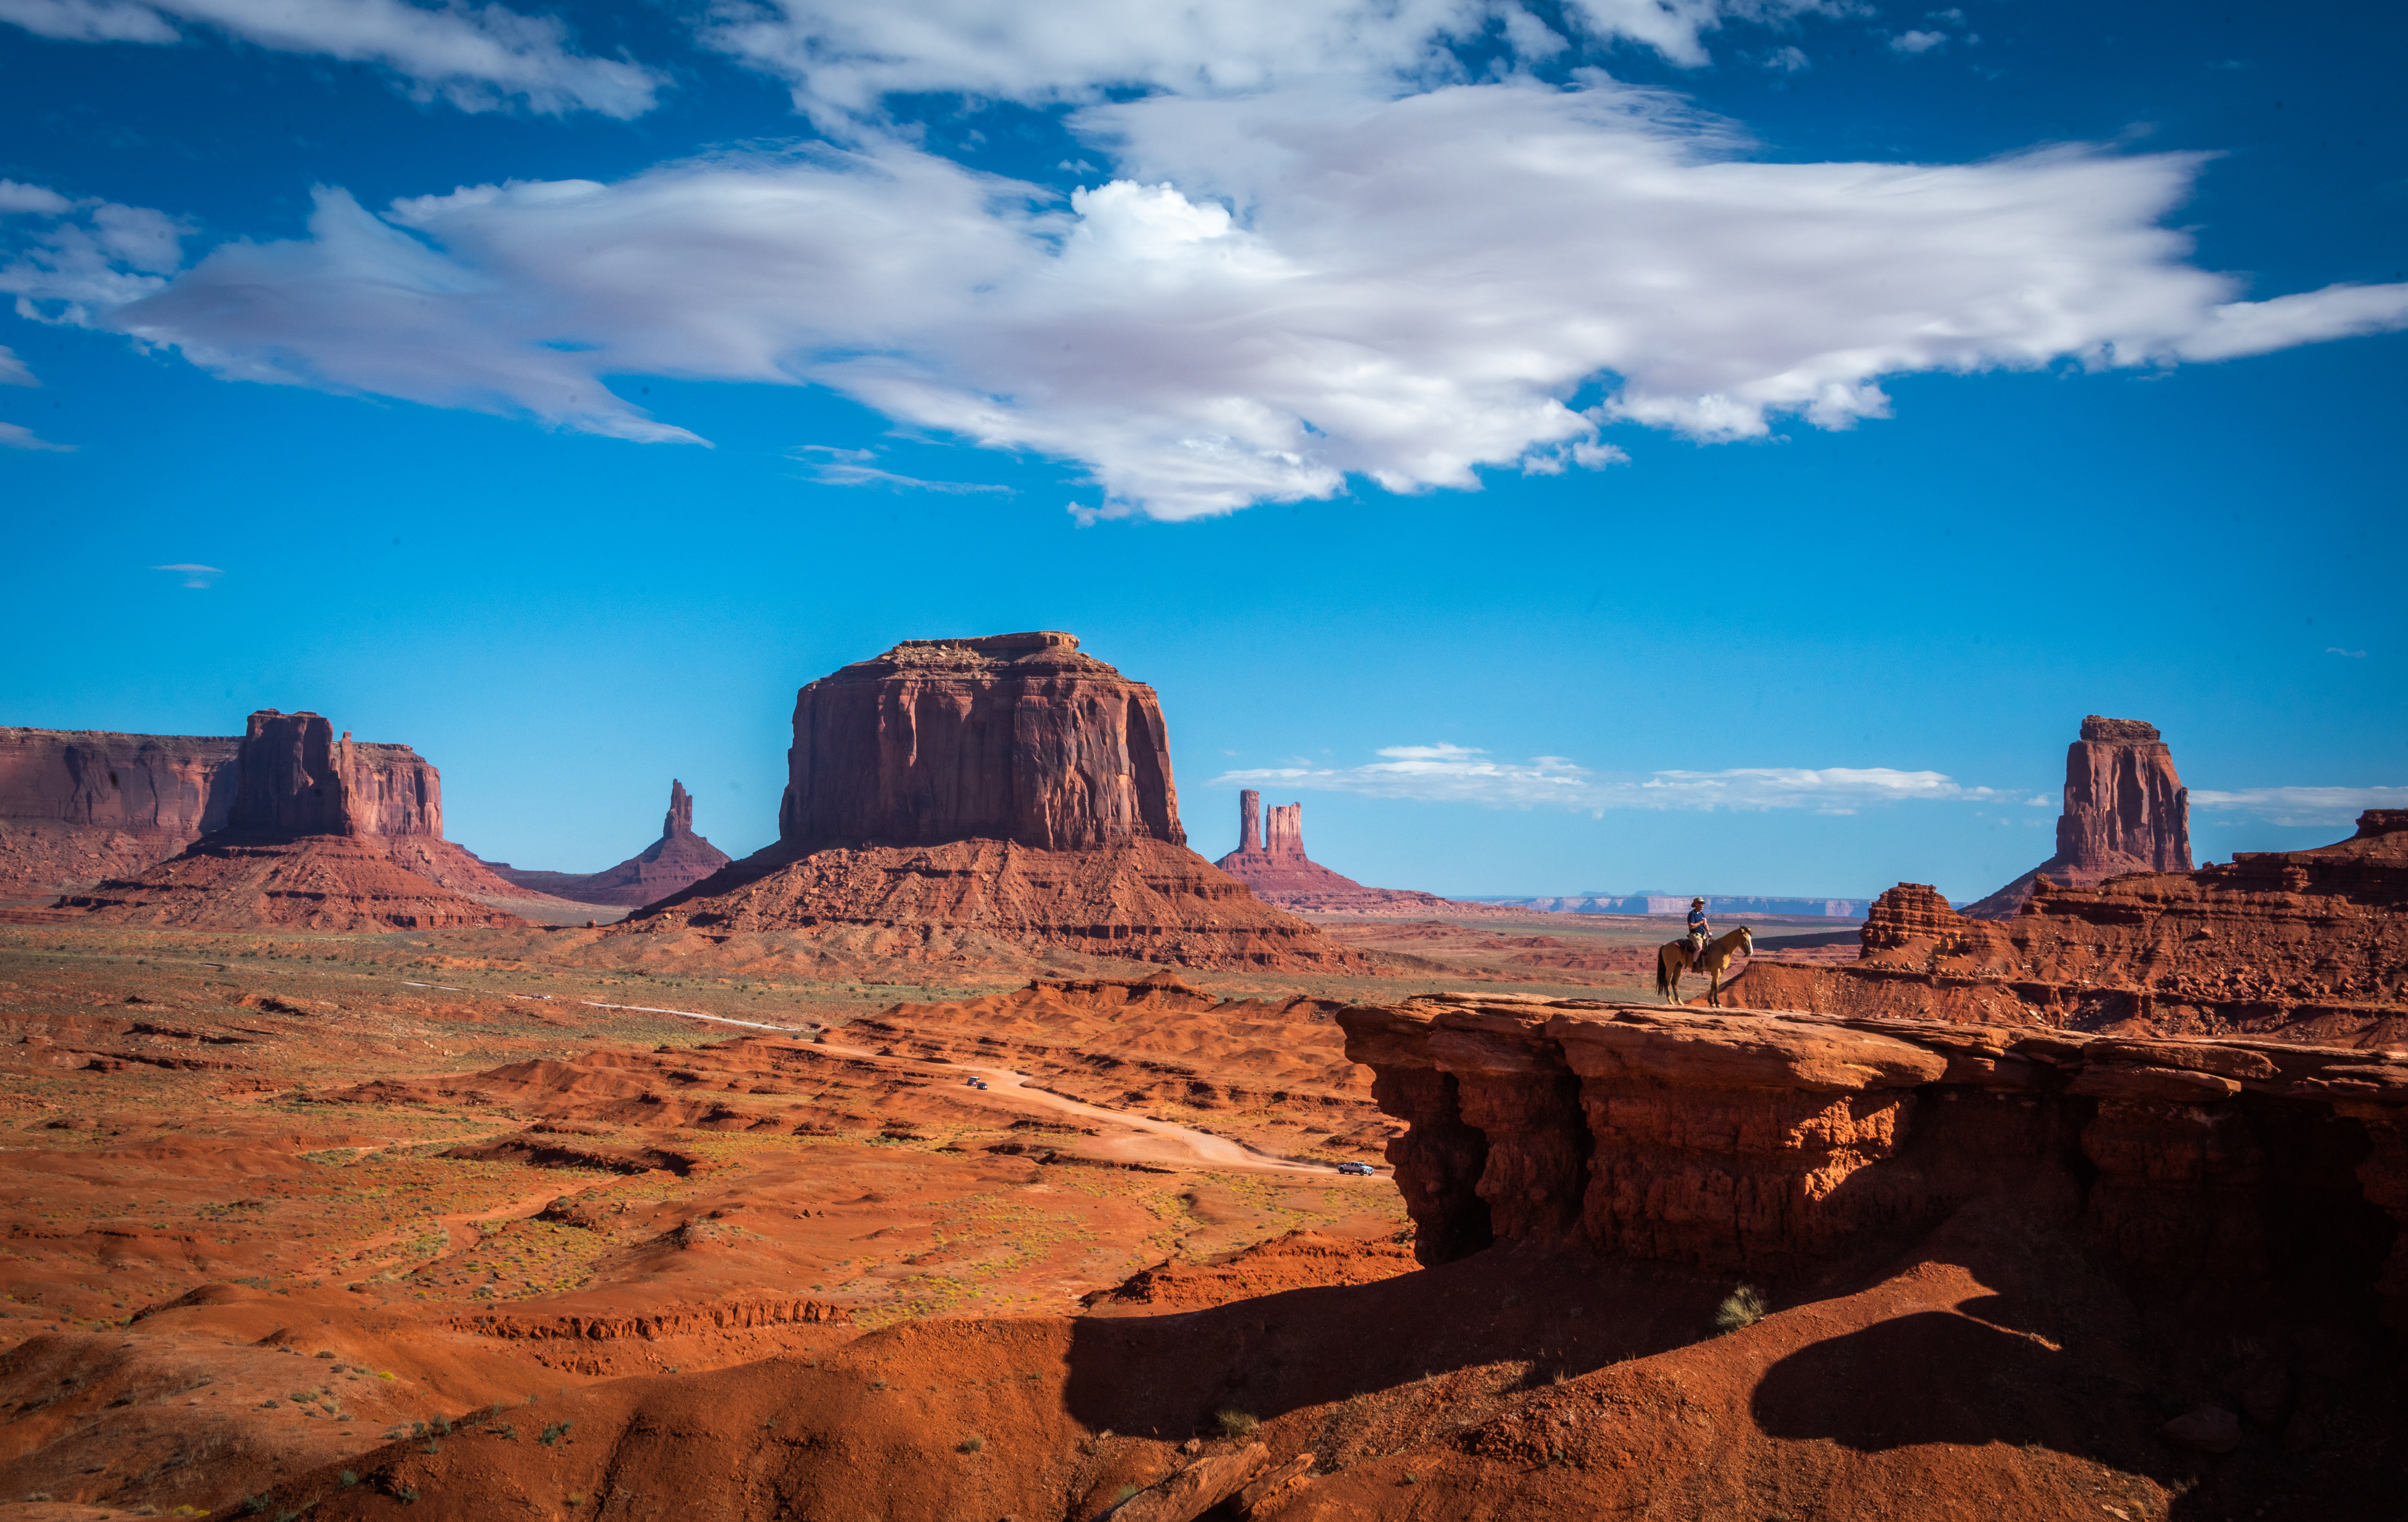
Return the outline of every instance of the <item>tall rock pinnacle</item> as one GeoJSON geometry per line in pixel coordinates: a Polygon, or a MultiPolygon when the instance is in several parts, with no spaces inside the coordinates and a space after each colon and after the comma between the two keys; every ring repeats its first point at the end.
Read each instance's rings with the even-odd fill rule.
{"type": "Polygon", "coordinates": [[[2003,919],[2016,915],[2031,894],[2032,878],[2045,875],[2057,887],[2088,888],[2121,873],[2190,871],[2187,792],[2156,727],[2143,722],[2090,715],[2083,721],[2080,739],[2069,746],[2061,816],[2057,822],[2056,855],[1963,912],[1972,918],[2003,919]]]}
{"type": "Polygon", "coordinates": [[[692,835],[693,803],[691,796],[682,787],[681,782],[673,779],[669,804],[663,826],[663,839],[669,839],[692,835]]]}

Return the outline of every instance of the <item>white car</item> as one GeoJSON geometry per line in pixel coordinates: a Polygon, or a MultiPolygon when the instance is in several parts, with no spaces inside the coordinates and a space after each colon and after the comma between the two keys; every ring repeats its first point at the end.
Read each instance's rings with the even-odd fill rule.
{"type": "Polygon", "coordinates": [[[1375,1168],[1368,1163],[1357,1161],[1348,1161],[1337,1164],[1337,1171],[1342,1174],[1360,1176],[1373,1176],[1377,1173],[1375,1168]]]}

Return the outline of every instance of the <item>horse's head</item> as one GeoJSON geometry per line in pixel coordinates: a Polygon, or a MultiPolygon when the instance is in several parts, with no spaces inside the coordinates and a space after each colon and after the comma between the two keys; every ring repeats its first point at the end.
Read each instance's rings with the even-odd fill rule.
{"type": "Polygon", "coordinates": [[[1752,955],[1752,933],[1748,927],[1741,926],[1737,932],[1739,949],[1742,955],[1752,955]]]}

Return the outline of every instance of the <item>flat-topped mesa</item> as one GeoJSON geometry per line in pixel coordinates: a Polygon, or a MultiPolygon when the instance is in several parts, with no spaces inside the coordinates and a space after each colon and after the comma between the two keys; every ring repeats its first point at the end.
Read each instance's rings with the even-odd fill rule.
{"type": "Polygon", "coordinates": [[[2082,722],[2081,738],[2068,748],[2062,811],[2057,827],[2057,853],[2049,860],[1964,911],[1977,919],[2007,919],[2019,912],[2030,897],[2033,878],[2045,875],[2056,887],[2089,888],[2123,873],[2185,871],[2191,868],[2186,792],[2157,728],[2145,722],[2090,715],[2082,722]]]}
{"type": "Polygon", "coordinates": [[[1410,1127],[1387,1147],[1425,1264],[1445,1263],[1505,1240],[1724,1274],[1809,1278],[1903,1252],[1961,1208],[1985,1201],[2038,1232],[2076,1234],[2104,1265],[2173,1305],[2379,1304],[2389,1326],[2408,1329],[2408,1055],[2253,1041],[2109,1039],[2050,1030],[1681,1009],[1465,993],[1340,1010],[1349,1057],[1373,1070],[1375,1102],[1410,1127]]]}
{"type": "Polygon", "coordinates": [[[52,908],[102,923],[236,928],[280,926],[351,930],[519,925],[518,917],[468,896],[528,897],[442,836],[439,773],[408,745],[358,743],[315,712],[270,710],[251,713],[225,785],[222,825],[186,843],[182,851],[61,897],[52,908]]]}
{"type": "Polygon", "coordinates": [[[1163,710],[1154,690],[1080,651],[1072,634],[1039,631],[968,639],[911,640],[802,686],[796,697],[778,843],[628,917],[612,933],[738,932],[811,928],[867,940],[882,953],[931,959],[982,955],[997,940],[1025,952],[1059,950],[1200,967],[1354,968],[1366,963],[1302,922],[1269,907],[1189,850],[1179,816],[1163,710]]]}
{"type": "Polygon", "coordinates": [[[963,639],[909,641],[801,687],[794,712],[788,783],[780,811],[781,842],[792,852],[832,846],[913,846],[985,838],[1060,852],[1147,839],[1183,846],[1162,711],[1154,691],[1079,651],[1077,637],[1056,630],[963,639]]]}
{"type": "Polygon", "coordinates": [[[206,831],[222,827],[232,800],[238,737],[152,735],[0,726],[0,898],[48,897],[143,868],[178,851],[206,831]]]}
{"type": "Polygon", "coordinates": [[[585,874],[517,869],[507,863],[484,862],[494,873],[519,887],[582,903],[634,907],[662,900],[729,865],[730,857],[692,830],[693,798],[675,779],[660,839],[636,855],[599,872],[585,874]]]}
{"type": "Polygon", "coordinates": [[[441,838],[440,774],[408,745],[356,743],[346,730],[337,741],[329,720],[307,710],[288,714],[270,709],[251,713],[240,749],[235,794],[226,819],[226,828],[245,834],[289,837],[314,835],[441,838]]]}

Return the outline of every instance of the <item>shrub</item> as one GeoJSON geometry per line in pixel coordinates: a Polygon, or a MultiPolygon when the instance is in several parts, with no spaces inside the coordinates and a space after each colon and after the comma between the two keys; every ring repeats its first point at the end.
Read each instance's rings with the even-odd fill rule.
{"type": "Polygon", "coordinates": [[[340,1472],[337,1483],[343,1487],[350,1487],[358,1484],[358,1476],[352,1472],[347,1469],[340,1472]]]}
{"type": "Polygon", "coordinates": [[[1251,1436],[1260,1425],[1258,1419],[1253,1414],[1231,1408],[1225,1408],[1216,1414],[1215,1421],[1222,1437],[1232,1440],[1239,1440],[1251,1436]]]}
{"type": "Polygon", "coordinates": [[[957,1451],[966,1454],[973,1454],[982,1451],[986,1442],[982,1435],[972,1434],[964,1438],[956,1446],[957,1451]]]}
{"type": "Polygon", "coordinates": [[[1741,1285],[1719,1304],[1714,1314],[1714,1324],[1719,1333],[1727,1333],[1754,1325],[1770,1312],[1770,1305],[1760,1291],[1750,1285],[1741,1285]]]}
{"type": "Polygon", "coordinates": [[[573,1423],[564,1421],[547,1426],[543,1429],[538,1438],[539,1443],[546,1446],[553,1445],[556,1442],[565,1437],[571,1429],[573,1423]]]}

